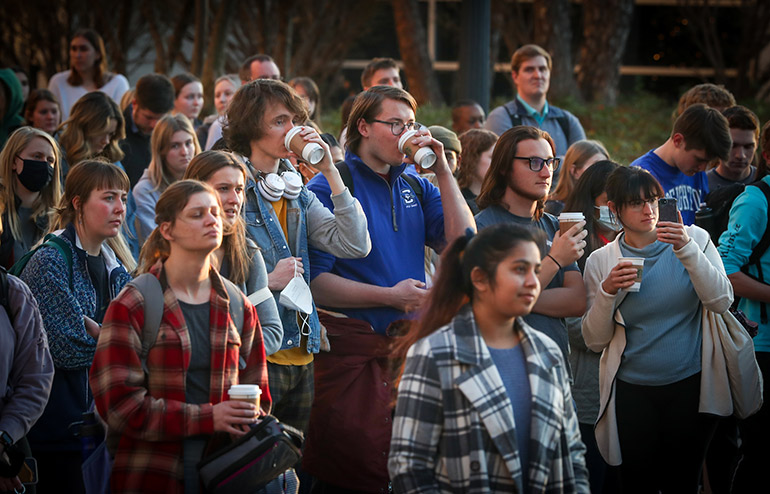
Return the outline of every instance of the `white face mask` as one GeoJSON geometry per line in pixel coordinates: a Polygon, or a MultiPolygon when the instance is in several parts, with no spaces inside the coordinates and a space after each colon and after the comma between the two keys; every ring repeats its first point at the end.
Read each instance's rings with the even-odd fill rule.
{"type": "Polygon", "coordinates": [[[614,232],[620,231],[622,227],[610,210],[608,206],[593,206],[599,210],[599,216],[597,221],[601,227],[614,232]]]}
{"type": "Polygon", "coordinates": [[[302,322],[301,333],[304,335],[310,335],[310,328],[308,320],[308,315],[312,313],[313,308],[312,295],[309,287],[302,276],[296,269],[296,260],[295,262],[295,273],[292,279],[280,293],[279,298],[280,304],[290,309],[298,311],[302,322]]]}

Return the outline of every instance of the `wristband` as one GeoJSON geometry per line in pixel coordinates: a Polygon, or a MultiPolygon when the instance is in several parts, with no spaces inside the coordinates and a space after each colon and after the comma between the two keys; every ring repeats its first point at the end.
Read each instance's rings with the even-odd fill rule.
{"type": "Polygon", "coordinates": [[[551,258],[554,263],[560,268],[558,269],[563,269],[560,263],[549,253],[548,255],[547,253],[547,257],[551,258]]]}

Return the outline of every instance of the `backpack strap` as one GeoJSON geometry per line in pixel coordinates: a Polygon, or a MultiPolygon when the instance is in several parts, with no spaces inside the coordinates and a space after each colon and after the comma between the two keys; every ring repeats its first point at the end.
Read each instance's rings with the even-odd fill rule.
{"type": "Polygon", "coordinates": [[[352,175],[350,169],[348,165],[345,161],[340,161],[335,164],[339,172],[344,185],[348,188],[352,196],[355,196],[354,191],[353,180],[352,175]]]}
{"type": "Polygon", "coordinates": [[[128,283],[133,286],[142,294],[144,301],[144,322],[142,330],[142,346],[140,356],[143,371],[148,374],[147,360],[150,349],[154,346],[159,331],[159,327],[162,319],[164,304],[164,295],[160,282],[153,274],[145,273],[128,283]]]}
{"type": "MultiPolygon", "coordinates": [[[[565,115],[556,118],[557,122],[561,129],[563,133],[569,146],[570,140],[570,126],[568,117],[565,115]]],[[[517,113],[512,113],[507,104],[502,106],[507,113],[511,121],[512,127],[518,126],[522,125],[522,120],[521,116],[517,113]]]]}
{"type": "MultiPolygon", "coordinates": [[[[153,274],[145,273],[132,280],[129,284],[133,286],[142,294],[144,301],[144,322],[142,332],[142,347],[140,355],[143,371],[148,374],[147,360],[149,352],[156,342],[163,313],[164,305],[164,294],[159,280],[153,274]]],[[[229,297],[229,312],[237,331],[241,334],[244,319],[243,302],[243,296],[239,288],[227,279],[221,277],[229,297]]]]}
{"type": "Polygon", "coordinates": [[[511,127],[514,127],[522,125],[522,120],[521,116],[517,113],[512,113],[508,107],[507,103],[506,105],[502,105],[508,115],[511,121],[511,127]]]}
{"type": "MultiPolygon", "coordinates": [[[[768,213],[767,223],[763,234],[760,240],[753,250],[746,265],[741,268],[741,271],[748,275],[748,267],[752,265],[756,266],[758,275],[755,279],[760,282],[766,284],[761,263],[761,259],[764,255],[770,246],[770,212],[768,213]]],[[[762,180],[750,185],[757,186],[763,193],[768,205],[770,205],[770,185],[762,180]]],[[[761,301],[760,306],[760,321],[763,325],[768,323],[768,317],[767,304],[761,301]]]]}
{"type": "MultiPolygon", "coordinates": [[[[335,164],[339,172],[344,185],[349,189],[351,195],[355,197],[352,174],[348,165],[345,161],[340,161],[335,164]]],[[[401,176],[410,186],[413,190],[420,204],[422,205],[424,192],[420,181],[415,177],[406,173],[402,173],[401,176]]]]}
{"type": "Polygon", "coordinates": [[[59,252],[65,262],[67,271],[69,275],[69,284],[71,291],[73,288],[73,264],[72,251],[68,243],[59,236],[49,232],[44,238],[42,243],[22,256],[11,268],[8,272],[13,275],[19,277],[32,257],[40,248],[45,247],[53,248],[59,252]]]}

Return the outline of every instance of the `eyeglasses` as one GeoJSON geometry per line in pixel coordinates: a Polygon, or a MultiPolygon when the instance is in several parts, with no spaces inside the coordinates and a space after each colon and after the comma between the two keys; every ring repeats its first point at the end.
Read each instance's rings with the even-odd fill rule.
{"type": "Polygon", "coordinates": [[[560,158],[550,158],[546,159],[534,156],[530,157],[518,157],[514,156],[514,159],[527,160],[529,163],[529,167],[531,171],[536,172],[540,172],[544,166],[548,166],[551,170],[559,166],[560,158]]]}
{"type": "Polygon", "coordinates": [[[418,129],[420,128],[420,124],[413,122],[406,123],[398,122],[391,122],[380,120],[374,119],[371,121],[391,126],[391,131],[394,136],[398,136],[402,134],[406,130],[411,130],[416,127],[418,129]]]}
{"type": "Polygon", "coordinates": [[[628,209],[635,211],[642,211],[648,203],[654,211],[658,209],[658,197],[654,197],[646,200],[642,199],[634,200],[627,202],[628,209]]]}

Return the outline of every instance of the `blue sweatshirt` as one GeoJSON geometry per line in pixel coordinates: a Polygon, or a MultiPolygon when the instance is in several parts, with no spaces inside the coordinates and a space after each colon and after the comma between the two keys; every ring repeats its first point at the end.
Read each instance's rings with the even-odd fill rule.
{"type": "MultiPolygon", "coordinates": [[[[408,182],[401,177],[406,168],[406,164],[391,168],[388,182],[367,166],[357,155],[348,150],[345,160],[350,170],[354,194],[360,203],[367,218],[372,247],[368,256],[362,259],[341,259],[317,249],[310,248],[310,274],[311,280],[323,273],[329,272],[353,281],[385,287],[390,287],[407,278],[425,281],[424,264],[424,245],[440,251],[445,243],[443,212],[439,190],[425,178],[417,177],[423,188],[421,203],[408,182]]],[[[377,307],[358,309],[329,307],[329,309],[369,322],[375,331],[384,334],[389,324],[394,321],[405,317],[404,313],[392,307],[377,307]]],[[[323,174],[318,174],[306,185],[327,208],[333,211],[330,188],[323,174]]]]}
{"type": "Polygon", "coordinates": [[[674,166],[667,163],[651,150],[631,163],[630,166],[640,167],[650,172],[658,181],[663,188],[666,197],[676,199],[678,208],[681,213],[685,225],[692,225],[695,221],[695,213],[709,192],[707,174],[699,171],[694,176],[687,176],[674,166]]]}

